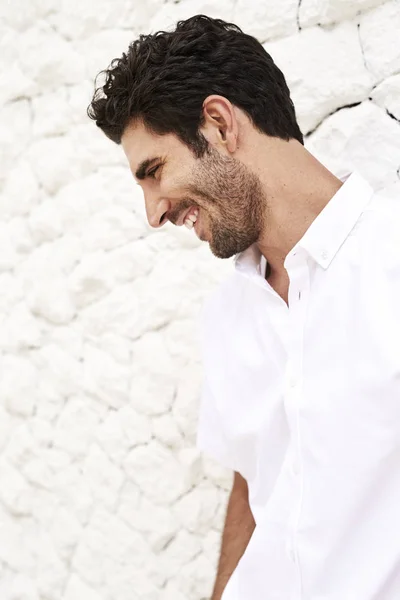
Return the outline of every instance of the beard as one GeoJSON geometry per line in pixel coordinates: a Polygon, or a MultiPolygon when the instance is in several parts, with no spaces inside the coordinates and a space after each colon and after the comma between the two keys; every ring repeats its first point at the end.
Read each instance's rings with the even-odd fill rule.
{"type": "Polygon", "coordinates": [[[202,200],[200,208],[206,208],[208,213],[210,238],[208,240],[212,253],[219,258],[229,258],[236,254],[245,250],[259,239],[264,223],[264,217],[267,204],[260,180],[249,168],[237,159],[223,156],[210,145],[205,155],[197,161],[191,173],[192,182],[187,188],[190,194],[202,200]]]}

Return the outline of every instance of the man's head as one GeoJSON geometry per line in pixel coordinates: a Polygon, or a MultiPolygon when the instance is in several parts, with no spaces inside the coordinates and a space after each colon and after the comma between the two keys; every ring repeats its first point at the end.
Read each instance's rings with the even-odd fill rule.
{"type": "Polygon", "coordinates": [[[182,225],[182,219],[193,206],[200,213],[195,228],[200,238],[208,241],[215,255],[224,259],[243,250],[256,241],[261,233],[267,205],[264,190],[251,157],[256,150],[255,136],[247,135],[250,131],[260,136],[283,140],[296,140],[303,145],[303,138],[296,120],[294,107],[283,75],[269,55],[255,38],[245,34],[235,25],[201,15],[179,22],[174,31],[140,36],[119,59],[114,59],[105,73],[106,83],[98,88],[88,109],[89,115],[111,140],[122,145],[133,173],[142,185],[150,224],[157,227],[168,221],[182,225]]]}

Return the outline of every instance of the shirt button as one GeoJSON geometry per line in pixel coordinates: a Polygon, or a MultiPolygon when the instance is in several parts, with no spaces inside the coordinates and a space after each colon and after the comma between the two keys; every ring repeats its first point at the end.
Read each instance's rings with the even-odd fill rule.
{"type": "Polygon", "coordinates": [[[321,256],[323,260],[326,260],[328,257],[328,252],[324,250],[324,251],[321,252],[321,256]]]}
{"type": "Polygon", "coordinates": [[[293,377],[291,377],[289,381],[289,384],[291,388],[295,388],[297,384],[297,382],[295,378],[293,377]]]}

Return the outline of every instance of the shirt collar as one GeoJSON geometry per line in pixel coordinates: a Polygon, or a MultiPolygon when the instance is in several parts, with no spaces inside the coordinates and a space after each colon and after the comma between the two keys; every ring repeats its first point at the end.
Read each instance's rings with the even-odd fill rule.
{"type": "MultiPolygon", "coordinates": [[[[343,184],[311,224],[303,236],[288,255],[287,260],[299,247],[304,249],[322,268],[327,269],[341,246],[347,238],[372,196],[374,190],[367,181],[358,173],[354,171],[341,177],[343,184]]],[[[266,261],[255,243],[246,250],[236,255],[234,260],[236,269],[249,275],[259,275],[265,272],[266,261]]]]}
{"type": "Polygon", "coordinates": [[[265,259],[258,248],[257,244],[253,244],[248,248],[235,256],[234,261],[236,270],[245,273],[249,275],[261,275],[262,273],[261,269],[263,264],[262,259],[264,258],[264,266],[266,263],[265,259]]]}
{"type": "Polygon", "coordinates": [[[289,254],[293,253],[296,247],[301,247],[324,269],[328,268],[339,249],[345,241],[372,197],[373,189],[365,179],[357,171],[341,178],[344,183],[334,195],[311,224],[303,236],[289,254]]]}

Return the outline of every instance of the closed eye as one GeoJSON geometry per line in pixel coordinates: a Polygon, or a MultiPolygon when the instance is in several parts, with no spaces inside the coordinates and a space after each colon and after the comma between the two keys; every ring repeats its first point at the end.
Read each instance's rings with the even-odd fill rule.
{"type": "Polygon", "coordinates": [[[147,172],[147,177],[149,177],[155,179],[155,175],[157,171],[161,165],[159,163],[158,165],[154,167],[154,168],[147,172]]]}

